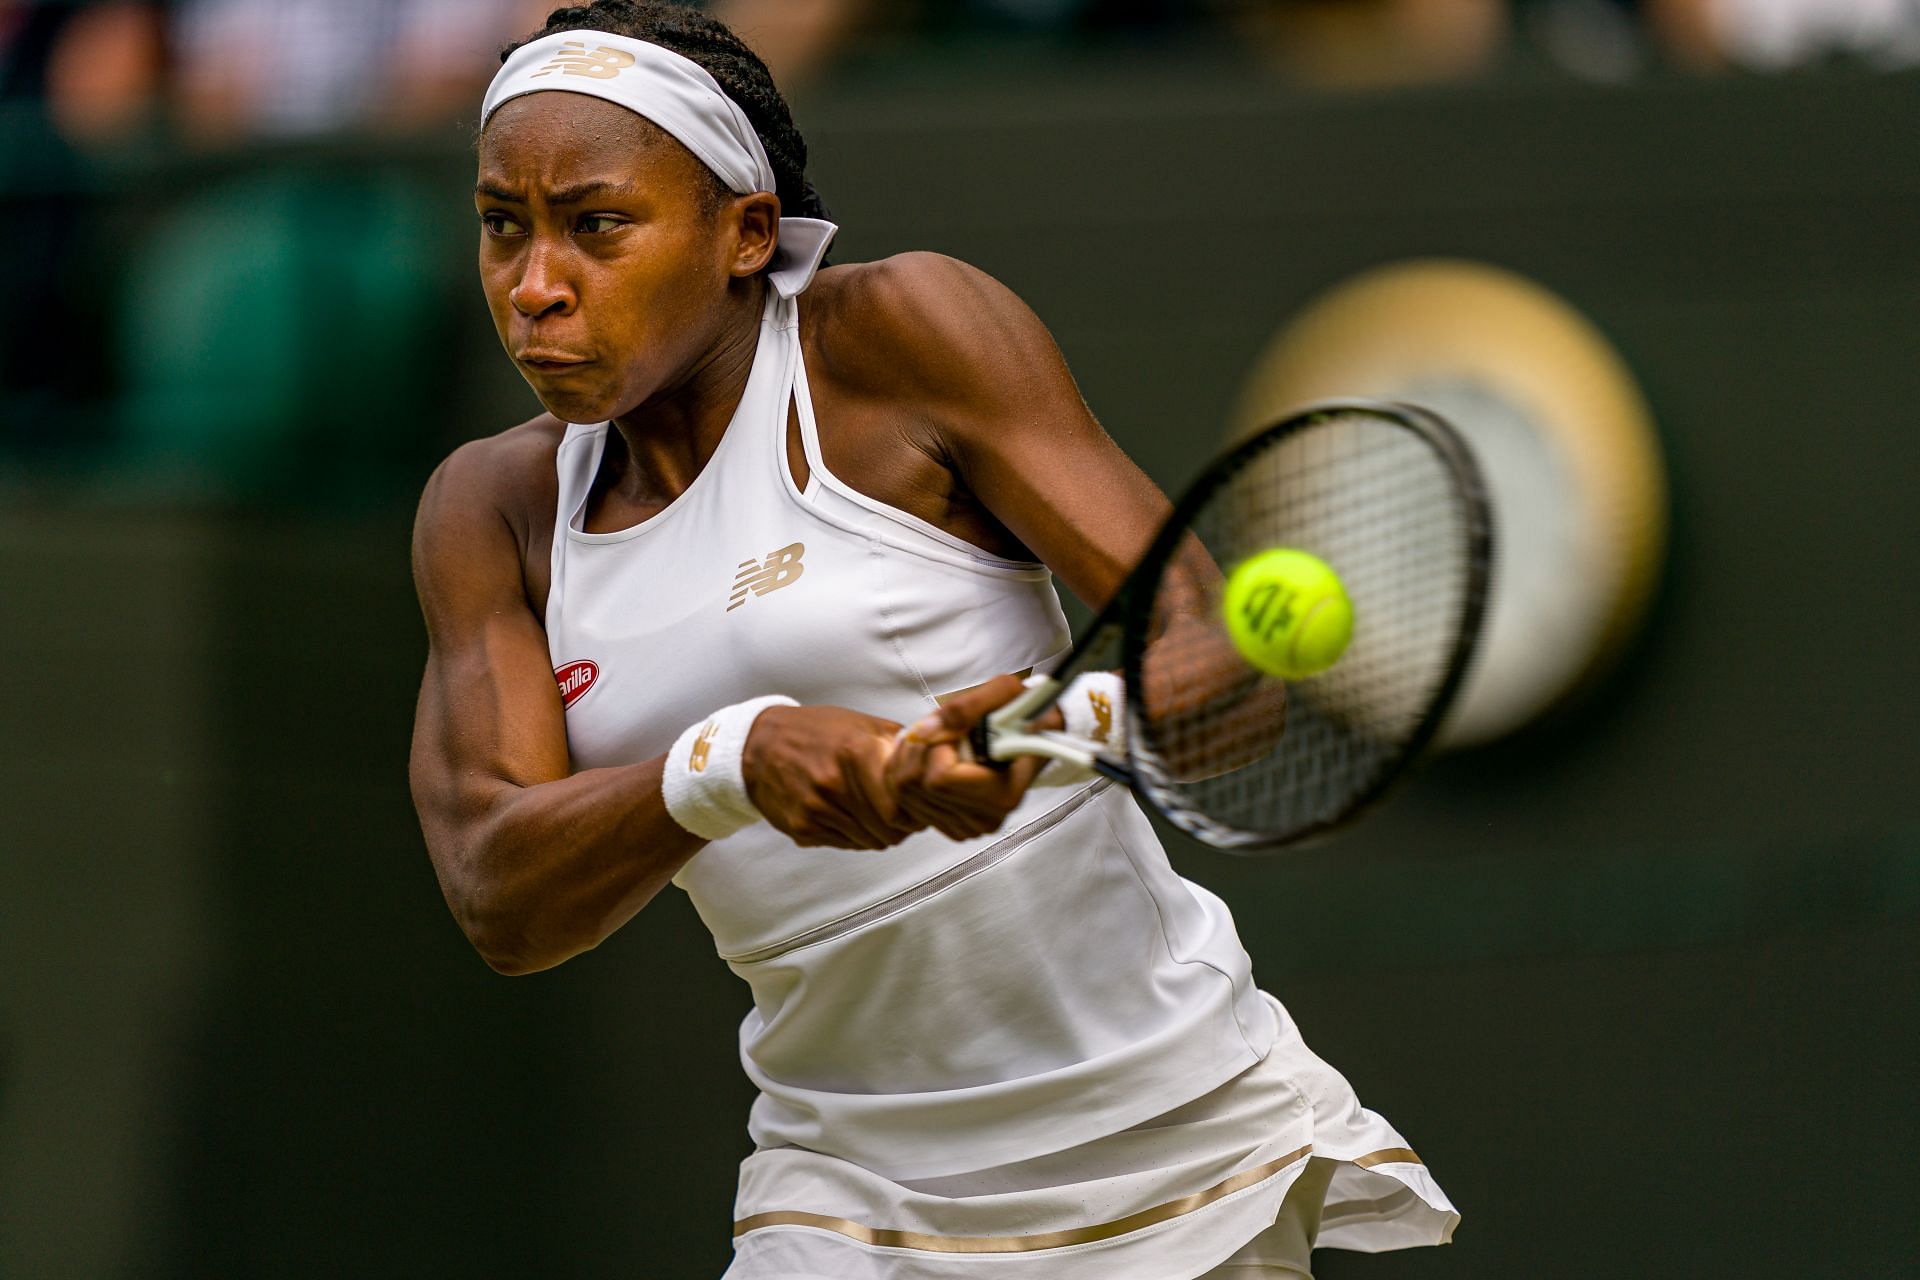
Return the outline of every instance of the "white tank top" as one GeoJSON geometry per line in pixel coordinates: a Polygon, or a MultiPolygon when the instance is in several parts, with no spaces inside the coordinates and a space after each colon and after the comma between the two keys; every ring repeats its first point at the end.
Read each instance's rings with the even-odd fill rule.
{"type": "MultiPolygon", "coordinates": [[[[760,1090],[748,1127],[759,1147],[799,1146],[853,1160],[893,1178],[942,1177],[1063,1149],[1139,1122],[1207,1092],[1263,1057],[1276,1031],[1223,904],[1175,874],[1130,794],[1103,781],[1075,790],[1032,790],[998,835],[957,843],[928,830],[883,853],[799,848],[765,822],[705,847],[675,877],[754,998],[739,1037],[743,1066],[760,1090]]],[[[610,425],[571,425],[557,451],[559,495],[546,623],[575,769],[634,763],[663,754],[682,730],[717,707],[771,692],[909,722],[933,708],[937,696],[1044,663],[1065,649],[1069,632],[1045,566],[1001,559],[843,485],[825,467],[801,356],[796,301],[770,296],[743,400],[710,460],[681,496],[639,526],[600,535],[583,531],[583,512],[610,425]],[[788,404],[795,404],[810,475],[802,492],[787,466],[788,404]]]]}

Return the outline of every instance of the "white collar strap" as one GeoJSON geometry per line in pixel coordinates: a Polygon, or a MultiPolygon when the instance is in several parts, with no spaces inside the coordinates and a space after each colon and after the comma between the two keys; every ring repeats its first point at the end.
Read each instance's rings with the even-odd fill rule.
{"type": "MultiPolygon", "coordinates": [[[[759,136],[745,114],[704,68],[687,58],[655,44],[598,30],[556,32],[527,43],[509,56],[487,90],[483,106],[482,127],[502,104],[513,98],[541,91],[573,92],[605,99],[644,117],[678,140],[735,194],[777,191],[776,178],[759,136]]],[[[769,279],[781,296],[796,296],[807,288],[838,226],[830,221],[782,215],[769,279]]]]}

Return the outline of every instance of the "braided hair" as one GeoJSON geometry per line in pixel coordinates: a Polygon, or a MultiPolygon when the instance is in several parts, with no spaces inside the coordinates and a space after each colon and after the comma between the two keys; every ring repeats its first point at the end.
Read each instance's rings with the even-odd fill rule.
{"type": "Polygon", "coordinates": [[[746,115],[760,139],[774,171],[778,197],[785,215],[818,218],[830,217],[820,197],[806,177],[807,146],[765,64],[753,50],[720,21],[700,11],[666,0],[594,0],[552,10],[541,30],[501,51],[502,62],[522,45],[556,32],[580,29],[599,30],[655,44],[684,56],[704,68],[746,115]]]}

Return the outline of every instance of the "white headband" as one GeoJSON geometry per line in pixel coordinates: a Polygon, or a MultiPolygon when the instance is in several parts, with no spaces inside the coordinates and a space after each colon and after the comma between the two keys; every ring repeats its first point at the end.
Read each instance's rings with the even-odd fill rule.
{"type": "MultiPolygon", "coordinates": [[[[680,55],[655,44],[598,30],[557,32],[530,42],[512,53],[493,80],[484,98],[482,126],[506,100],[551,89],[603,98],[648,119],[683,144],[735,194],[777,191],[776,177],[761,141],[745,114],[703,67],[680,55]]],[[[769,280],[781,295],[791,297],[805,291],[838,227],[828,220],[781,216],[769,280]]]]}

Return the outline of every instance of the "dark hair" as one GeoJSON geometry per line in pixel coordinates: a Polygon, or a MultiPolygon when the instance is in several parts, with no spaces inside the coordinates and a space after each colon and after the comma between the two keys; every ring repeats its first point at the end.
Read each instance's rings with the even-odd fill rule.
{"type": "Polygon", "coordinates": [[[806,176],[807,146],[765,64],[753,50],[720,21],[695,9],[662,0],[593,0],[551,11],[542,29],[502,51],[502,62],[523,44],[553,33],[578,29],[599,30],[656,44],[688,58],[709,72],[729,98],[739,105],[758,134],[772,166],[784,215],[825,218],[830,215],[806,176]]]}

